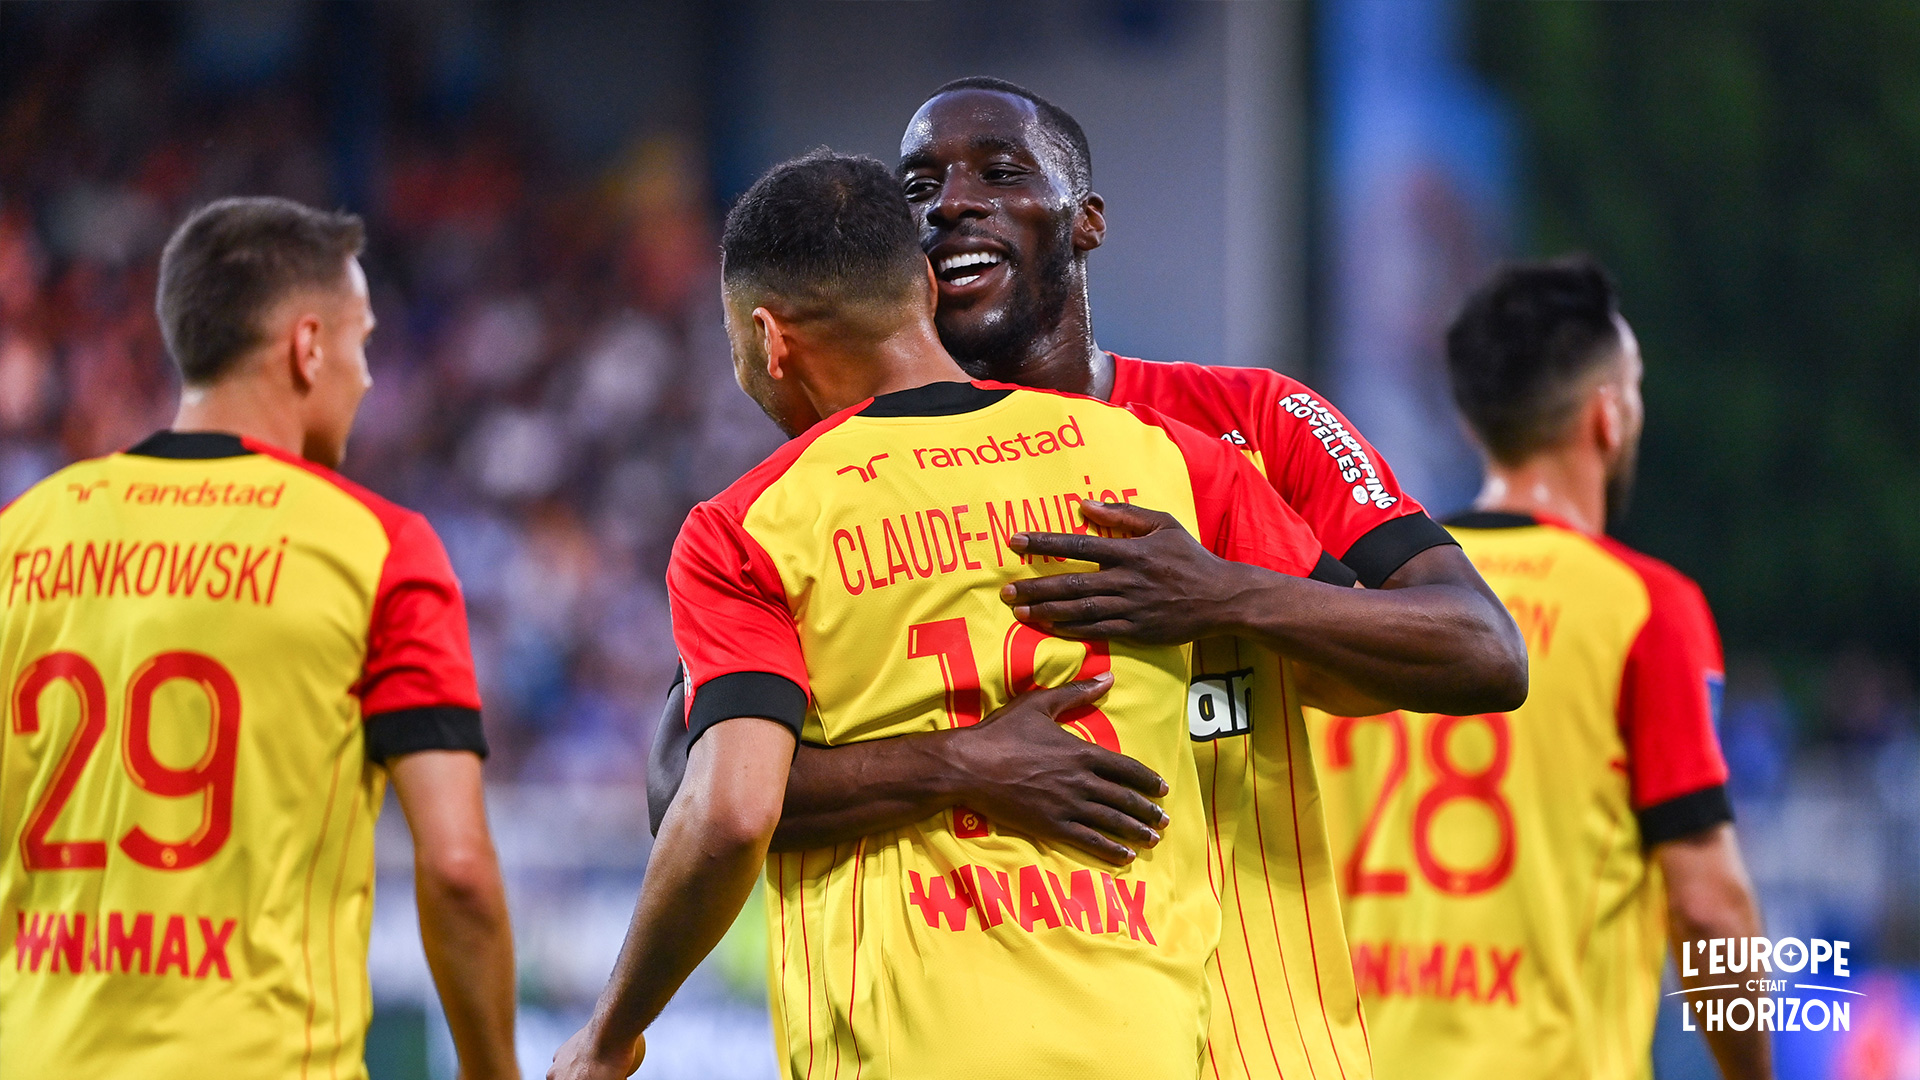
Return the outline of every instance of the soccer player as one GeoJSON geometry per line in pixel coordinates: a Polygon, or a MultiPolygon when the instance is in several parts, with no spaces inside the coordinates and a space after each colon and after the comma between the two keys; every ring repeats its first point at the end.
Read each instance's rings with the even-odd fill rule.
{"type": "MultiPolygon", "coordinates": [[[[1663,946],[1758,935],[1760,920],[1734,836],[1715,726],[1723,668],[1715,625],[1699,588],[1672,568],[1604,536],[1629,492],[1642,422],[1640,349],[1603,270],[1585,258],[1505,266],[1468,301],[1448,332],[1447,353],[1454,397],[1487,456],[1487,479],[1474,511],[1450,523],[1455,535],[1515,616],[1530,645],[1532,694],[1520,709],[1465,716],[1404,713],[1315,721],[1316,748],[1342,868],[1347,927],[1382,1076],[1648,1078],[1657,1008],[1692,1008],[1687,995],[1661,1006],[1663,946]]],[[[1697,1021],[1728,1080],[1770,1077],[1766,1034],[1712,1029],[1697,1021]]],[[[1692,944],[1693,967],[1704,974],[1706,949],[1692,944]]],[[[1736,979],[1683,977],[1688,987],[1736,979]]]]}
{"type": "Polygon", "coordinates": [[[1158,1078],[1198,1076],[1207,1026],[1206,962],[1217,941],[1221,909],[1207,885],[1199,787],[1184,721],[1189,672],[1187,647],[1056,640],[1015,620],[997,594],[1006,583],[1049,570],[1008,543],[1027,521],[1077,530],[1082,499],[1151,501],[1213,553],[1302,577],[1333,560],[1235,449],[1189,427],[1082,397],[970,381],[941,346],[932,322],[934,281],[896,177],[877,161],[818,153],[772,169],[733,208],[722,240],[726,314],[739,382],[795,440],[688,517],[667,574],[676,637],[691,690],[685,721],[692,747],[684,785],[663,823],[627,943],[591,1022],[558,1056],[554,1077],[625,1076],[636,1065],[639,1035],[735,916],[769,848],[797,739],[827,746],[972,725],[1015,693],[1048,685],[1056,720],[1092,743],[1131,755],[1167,777],[1172,824],[1155,850],[1112,872],[1087,855],[994,827],[972,812],[937,812],[851,844],[778,856],[768,866],[775,1034],[789,1074],[877,1077],[1086,1076],[1113,1069],[1158,1078]]]}
{"type": "MultiPolygon", "coordinates": [[[[1102,351],[1093,339],[1086,262],[1105,237],[1105,204],[1094,190],[1087,137],[1069,114],[1027,90],[996,79],[968,78],[941,87],[913,116],[902,139],[900,174],[938,278],[937,330],[953,356],[973,375],[1153,407],[1243,453],[1367,589],[1313,590],[1256,566],[1223,565],[1163,519],[1139,508],[1091,508],[1090,521],[1138,539],[1061,535],[1042,522],[1020,541],[1029,553],[1097,559],[1111,570],[1020,579],[1005,596],[1020,620],[1065,636],[1197,643],[1189,718],[1210,842],[1209,879],[1224,905],[1223,943],[1210,968],[1216,991],[1207,1075],[1366,1077],[1370,1070],[1300,703],[1369,701],[1466,712],[1513,707],[1526,693],[1525,651],[1511,619],[1448,535],[1399,489],[1385,461],[1323,397],[1276,371],[1143,362],[1102,351]]],[[[795,851],[842,845],[958,805],[974,809],[998,826],[1124,863],[1152,844],[1162,810],[1148,798],[1159,782],[1122,758],[1063,737],[1017,706],[976,727],[831,748],[802,745],[793,763],[776,850],[795,851]]],[[[673,726],[663,722],[656,773],[671,770],[673,726]]]]}
{"type": "Polygon", "coordinates": [[[366,963],[372,897],[374,821],[390,779],[413,834],[420,926],[465,1078],[513,1077],[513,954],[503,891],[482,804],[483,737],[460,588],[428,523],[334,474],[369,377],[363,348],[374,324],[360,263],[361,221],[272,198],[222,200],[194,212],[173,235],[161,257],[157,314],[185,387],[174,425],[128,451],[66,467],[0,512],[0,564],[9,576],[0,639],[7,719],[0,741],[0,923],[15,964],[0,966],[0,1078],[366,1077],[362,1047],[371,1012],[366,963]]]}

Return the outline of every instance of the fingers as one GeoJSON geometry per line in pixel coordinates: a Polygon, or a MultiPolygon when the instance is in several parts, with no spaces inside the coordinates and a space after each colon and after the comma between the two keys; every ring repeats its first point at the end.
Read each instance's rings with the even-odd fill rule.
{"type": "Polygon", "coordinates": [[[1115,540],[1091,534],[1032,532],[1015,534],[1006,541],[1010,549],[1022,555],[1044,555],[1105,565],[1120,559],[1125,554],[1124,540],[1115,540]]]}
{"type": "MultiPolygon", "coordinates": [[[[1092,785],[1087,795],[1088,798],[1124,816],[1141,828],[1152,831],[1151,843],[1158,843],[1159,833],[1170,824],[1170,817],[1161,806],[1146,796],[1130,788],[1111,784],[1092,785]]],[[[1122,838],[1146,844],[1137,833],[1115,833],[1122,838]]]]}
{"type": "Polygon", "coordinates": [[[1094,596],[1037,603],[1016,604],[1011,612],[1021,622],[1046,625],[1063,624],[1089,624],[1114,620],[1118,621],[1133,613],[1138,605],[1128,598],[1109,596],[1094,596]]]}
{"type": "Polygon", "coordinates": [[[1163,797],[1171,791],[1165,780],[1153,770],[1135,759],[1125,755],[1098,748],[1100,752],[1093,757],[1090,770],[1098,777],[1141,793],[1152,798],[1163,797]]]}
{"type": "Polygon", "coordinates": [[[1157,829],[1133,816],[1103,804],[1093,803],[1083,807],[1077,818],[1078,823],[1088,826],[1135,851],[1154,847],[1160,842],[1161,834],[1157,829]]]}
{"type": "Polygon", "coordinates": [[[999,594],[1002,600],[1010,604],[1031,604],[1039,602],[1078,598],[1094,595],[1112,595],[1128,576],[1126,572],[1100,571],[1089,573],[1080,572],[1049,575],[1022,579],[1004,585],[999,594]]]}
{"type": "Polygon", "coordinates": [[[1138,536],[1146,534],[1175,521],[1169,514],[1126,503],[1106,503],[1090,500],[1081,500],[1081,512],[1083,521],[1123,535],[1138,536]]]}
{"type": "Polygon", "coordinates": [[[1067,711],[1097,702],[1111,688],[1113,681],[1112,673],[1102,673],[1091,678],[1069,682],[1056,687],[1046,687],[1038,688],[1019,696],[1029,698],[1048,718],[1053,719],[1067,711]]]}
{"type": "Polygon", "coordinates": [[[1132,862],[1136,856],[1135,851],[1087,826],[1079,823],[1066,823],[1056,833],[1056,840],[1115,866],[1124,866],[1132,862]]]}

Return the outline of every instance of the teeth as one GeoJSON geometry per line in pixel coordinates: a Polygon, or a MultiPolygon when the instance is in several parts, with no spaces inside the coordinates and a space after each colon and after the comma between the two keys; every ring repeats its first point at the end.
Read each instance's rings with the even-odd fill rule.
{"type": "MultiPolygon", "coordinates": [[[[1004,260],[1001,256],[987,252],[974,252],[949,256],[940,260],[937,269],[944,274],[963,267],[978,265],[985,267],[996,265],[1004,260]]],[[[974,275],[964,280],[970,281],[979,275],[974,275]]],[[[956,280],[955,284],[965,283],[956,280]]]]}
{"type": "Polygon", "coordinates": [[[949,283],[956,285],[967,285],[979,279],[979,274],[950,279],[949,283]]]}

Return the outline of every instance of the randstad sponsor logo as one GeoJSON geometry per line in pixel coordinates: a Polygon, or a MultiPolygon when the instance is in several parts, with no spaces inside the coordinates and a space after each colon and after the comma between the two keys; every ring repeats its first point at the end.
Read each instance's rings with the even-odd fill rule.
{"type": "Polygon", "coordinates": [[[1085,440],[1076,418],[1070,415],[1066,423],[1055,429],[1043,429],[1036,433],[1017,433],[1004,437],[991,437],[977,446],[917,448],[913,452],[915,461],[920,469],[940,469],[971,465],[1003,463],[1052,454],[1062,449],[1085,446],[1085,440]]]}
{"type": "Polygon", "coordinates": [[[129,503],[194,507],[233,506],[251,506],[270,509],[278,506],[285,491],[286,483],[256,486],[229,482],[221,484],[205,478],[197,484],[172,485],[138,482],[129,484],[124,499],[129,503]]]}
{"type": "Polygon", "coordinates": [[[1666,996],[1679,998],[1683,1031],[1850,1031],[1851,1000],[1865,995],[1838,984],[1850,979],[1846,940],[1753,937],[1688,941],[1683,943],[1679,967],[1683,978],[1706,978],[1713,982],[1676,991],[1666,996]]]}

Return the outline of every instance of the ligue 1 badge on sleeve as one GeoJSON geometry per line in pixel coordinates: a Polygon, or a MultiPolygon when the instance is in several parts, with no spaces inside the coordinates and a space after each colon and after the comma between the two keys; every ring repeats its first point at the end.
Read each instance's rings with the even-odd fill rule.
{"type": "Polygon", "coordinates": [[[1849,942],[1839,940],[1753,937],[1697,940],[1681,943],[1680,972],[1683,978],[1712,980],[1705,985],[1685,987],[1666,996],[1680,998],[1682,1030],[1693,1031],[1851,1032],[1853,1003],[1865,994],[1850,988],[1849,942]]]}

